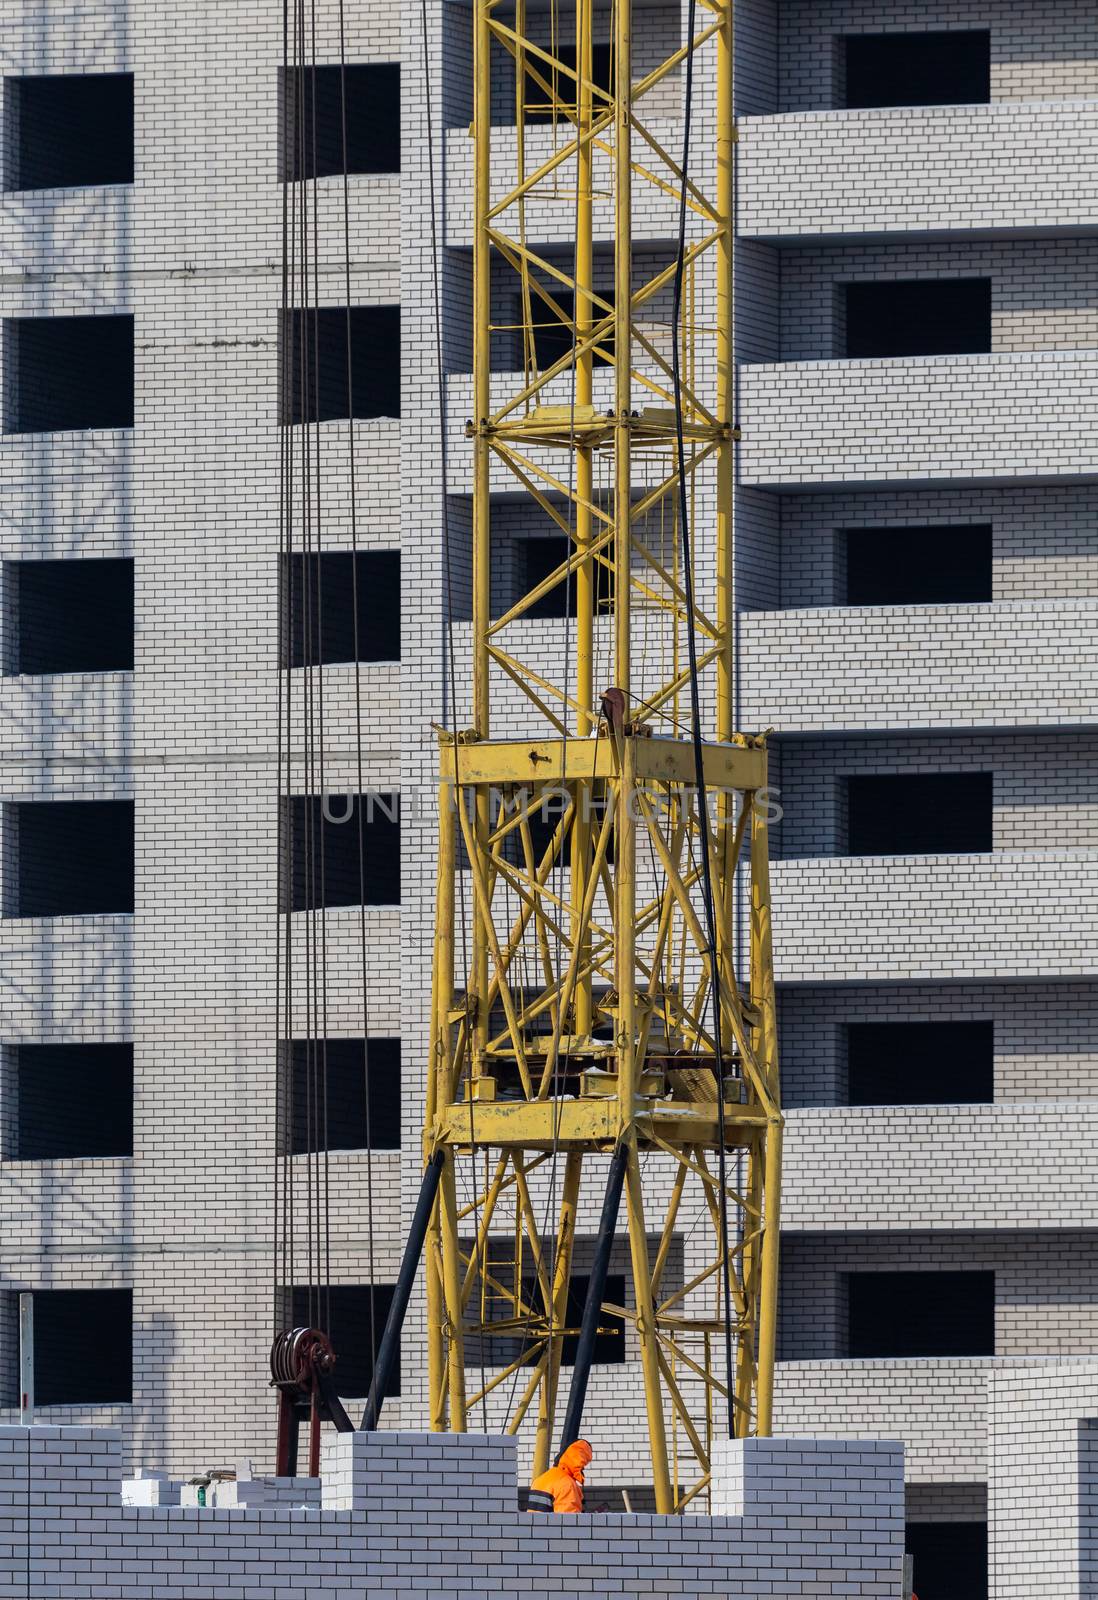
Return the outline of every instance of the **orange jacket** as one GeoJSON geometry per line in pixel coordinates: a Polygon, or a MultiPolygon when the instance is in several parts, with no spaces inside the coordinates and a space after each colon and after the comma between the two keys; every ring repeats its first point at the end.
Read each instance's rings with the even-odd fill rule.
{"type": "Polygon", "coordinates": [[[584,1470],[592,1458],[593,1451],[586,1440],[577,1440],[564,1451],[557,1465],[547,1470],[534,1481],[532,1489],[552,1493],[554,1503],[553,1508],[555,1513],[577,1513],[583,1510],[583,1498],[584,1470]]]}

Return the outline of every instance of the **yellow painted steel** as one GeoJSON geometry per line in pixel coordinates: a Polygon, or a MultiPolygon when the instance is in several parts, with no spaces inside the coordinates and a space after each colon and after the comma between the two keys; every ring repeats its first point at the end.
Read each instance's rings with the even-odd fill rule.
{"type": "Polygon", "coordinates": [[[474,0],[473,414],[466,428],[472,454],[472,657],[465,728],[439,734],[439,883],[424,1154],[446,1153],[426,1254],[431,1428],[463,1429],[481,1407],[490,1426],[528,1434],[534,1473],[552,1460],[569,1373],[561,1359],[578,1314],[575,1278],[601,1198],[608,1153],[625,1147],[625,1184],[616,1267],[628,1283],[625,1304],[602,1306],[643,1391],[656,1507],[679,1511],[708,1492],[710,1446],[728,1406],[739,1436],[772,1427],[782,1129],[767,857],[767,738],[735,730],[732,484],[735,451],[732,224],[734,191],[733,22],[731,3],[701,0],[697,33],[634,80],[632,0],[613,0],[608,18],[612,81],[596,83],[594,0],[550,0],[549,9],[474,0]],[[688,53],[695,52],[696,113],[679,358],[685,479],[696,551],[693,579],[707,808],[699,806],[691,730],[684,725],[688,612],[679,525],[680,473],[668,310],[676,252],[633,249],[634,209],[643,201],[673,217],[683,173],[645,121],[648,94],[680,91],[688,53]],[[509,519],[523,506],[523,533],[556,533],[561,561],[493,616],[493,562],[502,546],[492,490],[506,486],[509,519]],[[518,305],[519,370],[492,374],[492,349],[514,318],[498,312],[518,305]],[[711,970],[702,891],[702,851],[711,861],[717,931],[716,970],[711,970]],[[512,73],[518,128],[492,128],[493,101],[512,73]],[[722,1278],[728,1271],[733,1320],[732,1392],[725,1381],[722,1278]],[[720,1007],[723,1060],[714,1051],[713,1004],[720,1007]],[[718,1177],[722,1126],[728,1173],[723,1197],[718,1177]],[[556,623],[533,620],[565,594],[556,623]]]}

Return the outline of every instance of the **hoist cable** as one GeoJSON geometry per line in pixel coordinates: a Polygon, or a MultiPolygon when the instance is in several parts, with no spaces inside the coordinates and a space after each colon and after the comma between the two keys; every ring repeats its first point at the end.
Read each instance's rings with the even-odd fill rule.
{"type": "Polygon", "coordinates": [[[715,1079],[717,1092],[719,1216],[728,1437],[734,1436],[734,1410],[731,1271],[728,1222],[726,1136],[724,1098],[724,1065],[716,919],[711,860],[698,675],[693,572],[679,343],[686,250],[687,199],[692,111],[696,0],[688,0],[687,10],[683,140],[678,215],[678,233],[672,304],[671,353],[674,400],[680,531],[683,556],[682,582],[687,614],[687,639],[691,720],[691,741],[693,746],[704,909],[715,1053],[715,1079]]]}
{"type": "MultiPolygon", "coordinates": [[[[436,366],[436,395],[446,603],[445,635],[446,643],[441,726],[452,730],[454,770],[453,797],[456,805],[463,804],[460,770],[460,746],[457,723],[457,677],[453,627],[455,615],[451,532],[449,510],[448,434],[439,259],[439,235],[431,58],[426,0],[421,0],[420,12],[423,59],[424,112],[426,125],[434,347],[436,366]]],[[[469,962],[467,933],[468,921],[464,872],[455,869],[457,884],[457,916],[460,928],[461,953],[467,1034],[469,1029],[468,990],[469,962]]],[[[476,1175],[475,1098],[471,1092],[468,1097],[471,1155],[474,1168],[473,1203],[474,1251],[480,1253],[480,1204],[476,1175]]],[[[479,1342],[483,1431],[488,1432],[485,1353],[483,1336],[479,1342]]],[[[437,1064],[432,1050],[427,1071],[435,1071],[437,1064]]],[[[466,1050],[470,1073],[472,1069],[472,1049],[466,1050]]],[[[474,1257],[478,1273],[484,1271],[479,1260],[474,1257]]],[[[441,1027],[449,1028],[448,1019],[440,1018],[441,1027]]],[[[449,825],[457,828],[456,812],[449,825]]]]}
{"type": "Polygon", "coordinates": [[[377,1336],[372,1128],[371,1119],[370,1037],[366,903],[366,859],[364,821],[363,726],[359,618],[359,592],[356,477],[351,300],[351,268],[346,57],[344,0],[339,0],[338,13],[341,128],[344,290],[346,305],[346,364],[348,411],[347,434],[352,572],[351,593],[354,672],[355,735],[357,792],[356,798],[359,905],[360,984],[362,1013],[364,1124],[366,1148],[367,1270],[369,1283],[370,1367],[372,1374],[377,1362],[377,1336]]]}
{"type": "MultiPolygon", "coordinates": [[[[273,1169],[272,1266],[272,1334],[276,1337],[284,1325],[281,1286],[285,1277],[286,1199],[288,1188],[285,1166],[290,1139],[286,1101],[291,1046],[284,1029],[282,980],[283,966],[283,920],[288,889],[287,860],[290,810],[283,796],[283,750],[292,610],[292,583],[287,554],[287,464],[290,430],[284,425],[290,396],[286,393],[289,364],[283,359],[279,365],[279,558],[277,652],[276,779],[275,1052],[275,1147],[273,1169]]],[[[289,307],[288,274],[289,184],[282,182],[282,247],[279,333],[283,340],[289,307]]],[[[286,141],[285,130],[288,52],[288,0],[283,0],[282,123],[280,130],[280,157],[284,170],[286,141]]],[[[288,918],[285,936],[288,950],[290,933],[288,918]]]]}
{"type": "Polygon", "coordinates": [[[313,667],[316,689],[317,785],[321,800],[321,815],[316,827],[319,835],[319,878],[318,1017],[316,1114],[318,1154],[316,1163],[317,1221],[318,1316],[322,1329],[330,1334],[330,1293],[331,1263],[328,1098],[327,871],[326,860],[325,798],[327,793],[323,642],[323,471],[320,402],[320,343],[319,334],[320,268],[318,166],[316,0],[310,0],[310,68],[313,74],[311,133],[312,142],[314,326],[317,331],[313,354],[314,376],[315,484],[316,618],[316,646],[313,667]]]}
{"type": "Polygon", "coordinates": [[[283,1],[283,203],[280,418],[280,546],[276,792],[278,796],[276,978],[278,996],[275,1202],[273,1260],[276,1333],[287,1317],[286,1294],[304,1287],[307,1322],[330,1324],[331,1259],[328,1058],[326,782],[327,768],[323,660],[323,460],[320,406],[320,274],[315,0],[283,1]],[[294,1003],[299,948],[302,954],[304,1018],[300,1074],[295,1046],[294,1003]],[[305,1284],[297,1285],[298,1188],[304,1205],[305,1284]],[[293,667],[300,647],[300,728],[296,727],[293,667]],[[294,1150],[303,1131],[305,1162],[295,1163],[294,1150]],[[296,904],[302,911],[299,942],[293,937],[296,904]],[[293,796],[300,772],[301,803],[293,796]]]}

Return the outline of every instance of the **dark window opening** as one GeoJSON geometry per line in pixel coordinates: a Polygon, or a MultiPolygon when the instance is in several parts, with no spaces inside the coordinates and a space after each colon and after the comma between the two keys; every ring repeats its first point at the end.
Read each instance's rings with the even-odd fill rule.
{"type": "Polygon", "coordinates": [[[35,1400],[38,1406],[129,1404],[132,1400],[132,1290],[126,1289],[36,1290],[33,1295],[35,1400]]]}
{"type": "MultiPolygon", "coordinates": [[[[531,67],[547,82],[555,84],[555,94],[568,106],[575,109],[578,93],[578,80],[567,73],[555,72],[551,65],[540,58],[531,58],[527,64],[524,119],[527,124],[554,121],[554,112],[547,90],[532,76],[531,67]]],[[[591,85],[595,91],[601,89],[607,94],[612,93],[612,46],[608,42],[592,43],[591,85]]],[[[576,44],[557,41],[554,49],[549,49],[563,66],[576,72],[576,44]]],[[[591,98],[596,116],[607,102],[596,91],[591,98]]]]}
{"type": "MultiPolygon", "coordinates": [[[[336,1355],[335,1384],[340,1397],[362,1399],[368,1395],[376,1355],[393,1295],[393,1285],[342,1285],[321,1289],[318,1305],[317,1291],[295,1285],[292,1294],[292,1319],[294,1327],[315,1326],[327,1333],[336,1355]]],[[[398,1398],[401,1391],[400,1357],[399,1353],[394,1373],[383,1398],[398,1398]]]]}
{"type": "MultiPolygon", "coordinates": [[[[507,1262],[496,1258],[493,1248],[489,1275],[497,1281],[489,1284],[483,1303],[486,1321],[508,1321],[515,1315],[509,1292],[514,1287],[514,1272],[507,1262]]],[[[589,1283],[588,1274],[574,1274],[570,1281],[566,1313],[566,1327],[577,1331],[568,1333],[562,1340],[562,1366],[574,1366],[578,1345],[578,1334],[589,1283]]],[[[620,1319],[604,1311],[600,1316],[593,1357],[595,1364],[619,1364],[625,1361],[624,1325],[620,1319]]],[[[484,1363],[494,1366],[506,1366],[523,1354],[521,1339],[511,1334],[483,1336],[484,1363]]],[[[625,1279],[622,1273],[607,1273],[604,1303],[623,1305],[625,1298],[625,1279]]],[[[527,1307],[541,1312],[544,1308],[536,1278],[523,1275],[520,1293],[527,1307]]],[[[532,1365],[540,1355],[540,1345],[524,1355],[523,1365],[532,1365]]],[[[478,1285],[474,1290],[474,1304],[479,1310],[482,1304],[478,1285]]]]}
{"type": "Polygon", "coordinates": [[[400,367],[400,306],[391,305],[322,308],[305,312],[296,308],[283,313],[280,347],[281,363],[281,416],[283,424],[298,424],[342,418],[399,417],[401,398],[400,367]]]}
{"type": "Polygon", "coordinates": [[[886,358],[940,354],[985,353],[992,349],[991,314],[991,279],[910,280],[845,284],[845,355],[849,358],[886,358]]]}
{"type": "Polygon", "coordinates": [[[4,84],[4,113],[7,154],[3,186],[7,191],[129,183],[134,181],[134,88],[131,74],[96,74],[6,78],[4,84]]]}
{"type": "Polygon", "coordinates": [[[399,1149],[401,1128],[401,1044],[399,1038],[375,1037],[320,1041],[294,1040],[292,1044],[293,1090],[292,1152],[358,1149],[399,1149]]]}
{"type": "Polygon", "coordinates": [[[7,374],[4,395],[4,431],[12,434],[132,427],[134,423],[134,319],[130,315],[7,318],[4,323],[4,360],[7,374]]]}
{"type": "MultiPolygon", "coordinates": [[[[563,322],[538,295],[532,293],[530,305],[535,362],[539,371],[545,371],[563,357],[570,356],[579,338],[574,329],[575,311],[575,293],[553,283],[545,286],[569,321],[563,322]]],[[[614,336],[612,327],[605,333],[593,354],[593,365],[612,365],[614,336]]],[[[524,321],[523,302],[516,297],[516,365],[521,368],[524,362],[523,327],[524,321]]],[[[590,321],[595,324],[608,314],[603,307],[596,305],[590,309],[590,321]]],[[[614,290],[598,289],[600,299],[614,304],[614,290]]]]}
{"type": "Polygon", "coordinates": [[[7,825],[13,829],[17,866],[17,898],[15,908],[5,913],[21,917],[46,917],[133,912],[134,908],[134,803],[130,801],[96,801],[92,802],[25,802],[5,806],[7,825]]]}
{"type": "Polygon", "coordinates": [[[355,64],[281,68],[279,86],[281,140],[279,180],[290,181],[348,173],[397,173],[400,169],[400,63],[353,63],[355,64]],[[344,106],[344,78],[346,83],[346,102],[344,106]]]}
{"type": "Polygon", "coordinates": [[[78,673],[133,669],[134,662],[134,568],[132,560],[114,559],[15,561],[8,568],[14,603],[12,607],[13,639],[9,660],[12,671],[22,674],[78,673]]]}
{"type": "Polygon", "coordinates": [[[845,59],[845,107],[850,109],[910,105],[965,104],[990,102],[990,31],[956,31],[848,36],[843,40],[845,59]]]}
{"type": "Polygon", "coordinates": [[[935,1023],[915,1022],[860,1023],[847,1025],[848,1073],[848,1103],[852,1105],[878,1105],[992,1103],[994,1096],[994,1024],[991,1020],[935,1023]]]}
{"type": "Polygon", "coordinates": [[[988,1593],[988,1532],[986,1523],[944,1522],[923,1523],[909,1522],[906,1526],[905,1549],[914,1559],[913,1576],[914,1590],[921,1600],[986,1600],[988,1593]]]}
{"type": "MultiPolygon", "coordinates": [[[[521,543],[523,593],[528,593],[545,580],[567,559],[573,547],[571,540],[562,534],[524,538],[521,543]]],[[[551,617],[560,618],[576,616],[576,581],[574,571],[555,585],[529,606],[524,614],[529,617],[551,617]]]]}
{"type": "Polygon", "coordinates": [[[845,602],[850,605],[956,604],[992,601],[992,525],[968,525],[864,528],[845,530],[846,586],[845,602]]]}
{"type": "Polygon", "coordinates": [[[904,1271],[898,1272],[856,1272],[848,1274],[848,1356],[854,1359],[993,1356],[995,1352],[994,1319],[995,1273],[983,1271],[904,1271]]]}
{"type": "Polygon", "coordinates": [[[400,903],[400,842],[399,797],[391,793],[372,793],[365,795],[329,794],[326,808],[319,797],[291,796],[289,808],[292,901],[292,911],[355,905],[396,905],[400,903]]]}
{"type": "Polygon", "coordinates": [[[846,777],[847,816],[847,854],[856,855],[987,853],[993,849],[993,774],[985,773],[909,774],[846,777]]]}
{"type": "Polygon", "coordinates": [[[298,553],[283,559],[283,576],[289,586],[282,613],[289,626],[288,653],[284,651],[284,664],[294,667],[332,663],[392,661],[400,660],[400,552],[388,551],[326,552],[308,556],[298,553]]]}
{"type": "MultiPolygon", "coordinates": [[[[599,1319],[599,1331],[595,1340],[593,1361],[600,1364],[619,1364],[625,1361],[624,1325],[621,1319],[603,1311],[599,1319]]],[[[581,1322],[589,1284],[589,1275],[573,1275],[569,1288],[566,1316],[566,1325],[577,1330],[581,1322]]],[[[603,1302],[620,1306],[625,1302],[625,1275],[618,1273],[607,1273],[603,1302]]],[[[578,1349],[578,1332],[568,1334],[562,1341],[562,1365],[573,1367],[578,1349]]]]}
{"type": "MultiPolygon", "coordinates": [[[[524,537],[519,541],[521,561],[521,580],[523,594],[527,594],[544,581],[575,552],[575,544],[563,533],[524,537]]],[[[523,615],[530,617],[574,618],[577,614],[577,576],[574,568],[526,609],[523,615]]],[[[612,610],[613,574],[610,566],[603,563],[613,561],[613,546],[605,546],[599,553],[604,559],[593,558],[596,615],[612,610]]]]}
{"type": "Polygon", "coordinates": [[[133,1044],[21,1045],[15,1048],[16,1084],[15,1088],[16,1116],[14,1160],[44,1160],[123,1157],[133,1155],[133,1044]]]}

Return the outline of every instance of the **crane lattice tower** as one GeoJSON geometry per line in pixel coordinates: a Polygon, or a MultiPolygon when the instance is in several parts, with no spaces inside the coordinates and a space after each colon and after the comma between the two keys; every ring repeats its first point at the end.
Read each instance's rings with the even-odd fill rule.
{"type": "Polygon", "coordinates": [[[426,1241],[431,1426],[460,1431],[486,1394],[510,1394],[506,1426],[532,1430],[535,1472],[578,1431],[594,1337],[623,1326],[643,1372],[656,1509],[679,1510],[707,1487],[713,1434],[770,1432],[775,1341],[781,1135],[768,869],[765,740],[734,730],[732,488],[734,464],[732,8],[715,0],[697,0],[684,44],[638,77],[633,69],[631,0],[613,0],[609,71],[596,72],[592,0],[580,0],[566,21],[495,0],[474,0],[474,28],[473,491],[471,726],[440,733],[437,923],[424,1153],[438,1180],[426,1241]],[[500,614],[492,608],[493,521],[515,498],[560,538],[561,561],[500,614]],[[704,109],[693,157],[666,150],[645,117],[655,89],[684,85],[704,109]],[[637,203],[683,217],[678,246],[662,262],[633,247],[637,203]],[[581,1317],[572,1285],[578,1216],[602,1208],[581,1317]],[[606,1268],[621,1208],[629,1239],[626,1304],[606,1303],[606,1268]],[[516,126],[492,126],[497,62],[515,82],[516,126]],[[521,373],[491,371],[515,303],[521,373]],[[511,1340],[515,1358],[485,1377],[475,1354],[485,1340],[511,1340]],[[538,652],[544,609],[565,613],[563,652],[538,652]],[[564,1423],[562,1355],[566,1338],[578,1343],[564,1423]],[[568,258],[537,242],[556,226],[567,215],[568,258]],[[672,1269],[684,1232],[691,1239],[688,1266],[672,1269]]]}

